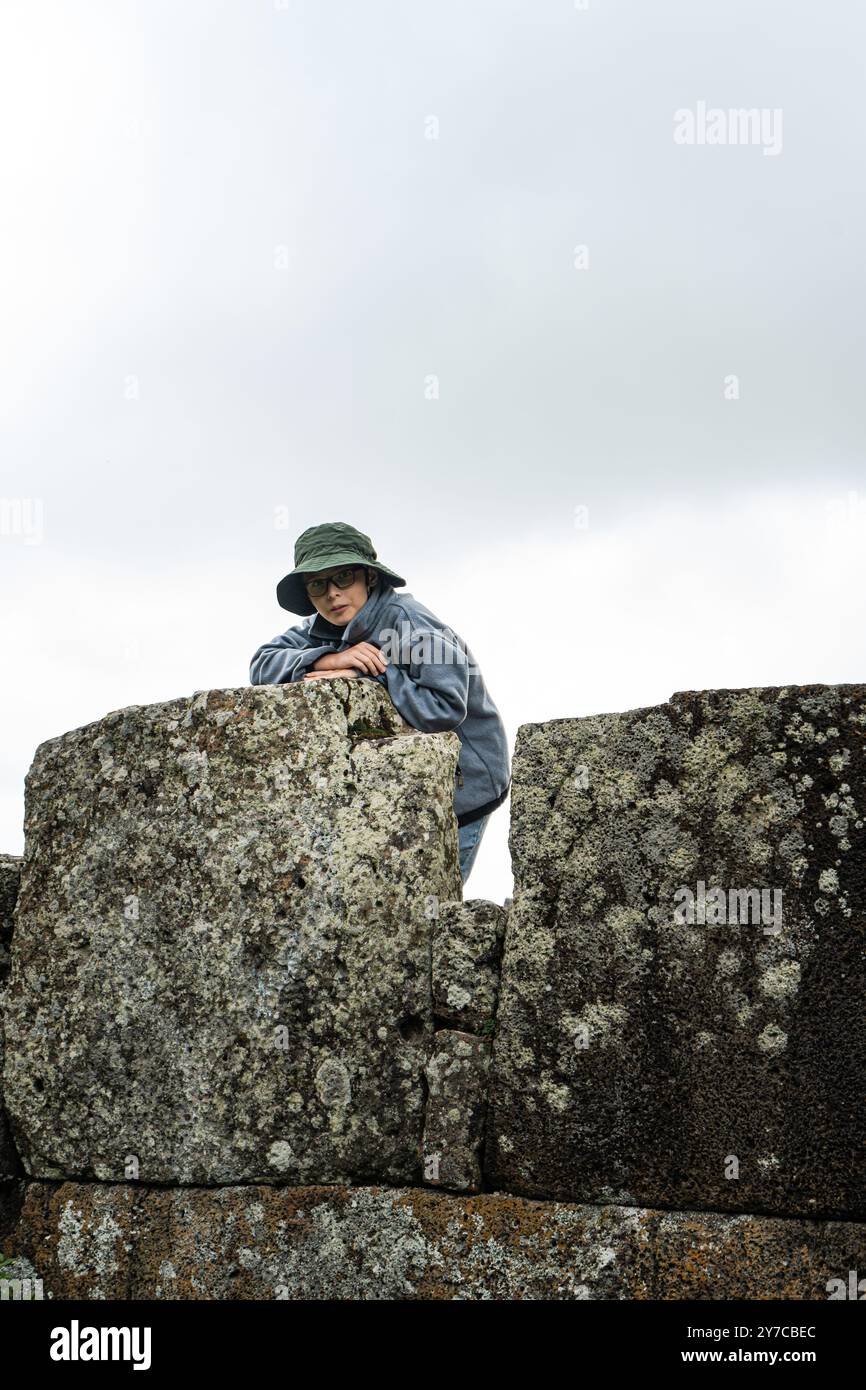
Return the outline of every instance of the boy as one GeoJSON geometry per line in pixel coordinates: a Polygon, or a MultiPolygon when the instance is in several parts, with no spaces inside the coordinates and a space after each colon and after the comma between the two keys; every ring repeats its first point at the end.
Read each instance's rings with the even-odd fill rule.
{"type": "Polygon", "coordinates": [[[370,538],[346,523],[329,523],[307,529],[295,543],[295,567],[277,586],[278,603],[293,614],[316,615],[257,648],[250,665],[251,684],[281,683],[301,679],[372,677],[384,684],[397,711],[414,728],[429,731],[455,730],[462,744],[455,780],[455,801],[462,882],[466,883],[490,814],[503,802],[510,788],[510,764],[506,731],[470,651],[463,640],[409,593],[395,593],[406,581],[378,560],[370,538]]]}

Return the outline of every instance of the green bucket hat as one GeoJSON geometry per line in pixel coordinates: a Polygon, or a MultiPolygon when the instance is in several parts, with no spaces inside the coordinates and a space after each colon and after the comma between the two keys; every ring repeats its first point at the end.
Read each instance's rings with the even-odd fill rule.
{"type": "Polygon", "coordinates": [[[304,588],[304,577],[339,564],[367,565],[383,574],[395,587],[405,586],[407,581],[377,560],[376,551],[370,538],[349,524],[336,522],[308,528],[295,542],[295,568],[280,581],[276,591],[279,604],[288,611],[303,615],[310,615],[317,611],[304,588]]]}

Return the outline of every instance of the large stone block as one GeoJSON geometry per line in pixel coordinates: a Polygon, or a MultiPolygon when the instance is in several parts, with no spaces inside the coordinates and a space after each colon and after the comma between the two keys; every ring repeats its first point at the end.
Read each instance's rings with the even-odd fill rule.
{"type": "Polygon", "coordinates": [[[160,705],[128,708],[39,746],[26,783],[26,844],[7,1002],[5,1080],[8,1108],[26,1171],[33,1176],[186,1183],[421,1181],[425,1066],[434,1028],[430,974],[432,904],[461,896],[452,788],[460,741],[454,733],[422,734],[404,724],[379,682],[361,679],[211,691],[160,705]]]}
{"type": "Polygon", "coordinates": [[[13,1144],[5,1108],[2,1082],[4,1049],[4,1014],[13,927],[13,916],[19,888],[22,859],[16,856],[0,855],[0,1182],[21,1175],[22,1167],[13,1144]]]}
{"type": "Polygon", "coordinates": [[[419,1189],[368,1187],[317,1187],[137,1188],[129,1185],[29,1183],[17,1222],[1,1244],[27,1278],[42,1278],[45,1299],[308,1300],[515,1300],[678,1299],[819,1300],[848,1295],[852,1272],[866,1268],[866,1226],[859,1224],[530,1201],[500,1193],[455,1196],[419,1189]]]}
{"type": "Polygon", "coordinates": [[[705,1208],[861,1219],[866,1213],[866,1112],[862,1103],[866,1047],[866,686],[847,685],[683,692],[662,707],[521,726],[513,764],[511,850],[516,883],[505,943],[485,1154],[487,1184],[526,1195],[677,1208],[705,1208]],[[711,898],[710,918],[683,920],[684,888],[700,903],[701,885],[711,898]]]}

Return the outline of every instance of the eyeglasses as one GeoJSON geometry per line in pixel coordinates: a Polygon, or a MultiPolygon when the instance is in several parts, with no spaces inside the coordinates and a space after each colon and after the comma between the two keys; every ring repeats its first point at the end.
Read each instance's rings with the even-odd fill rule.
{"type": "Polygon", "coordinates": [[[333,574],[326,577],[318,577],[304,583],[305,590],[310,597],[319,597],[325,594],[330,583],[334,582],[339,589],[346,589],[353,583],[355,575],[360,567],[352,567],[342,569],[333,574]]]}

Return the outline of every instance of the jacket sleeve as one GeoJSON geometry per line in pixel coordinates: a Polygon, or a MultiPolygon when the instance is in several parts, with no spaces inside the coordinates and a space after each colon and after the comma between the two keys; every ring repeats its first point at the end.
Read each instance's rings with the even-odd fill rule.
{"type": "Polygon", "coordinates": [[[304,674],[319,657],[335,650],[334,646],[315,644],[310,640],[305,629],[294,627],[259,647],[252,658],[250,666],[250,682],[254,685],[284,683],[303,678],[304,674]]]}
{"type": "Polygon", "coordinates": [[[468,706],[468,687],[470,667],[466,656],[450,629],[416,625],[412,625],[411,640],[400,654],[400,660],[388,659],[385,674],[385,682],[392,702],[404,719],[416,729],[432,732],[453,730],[466,718],[468,706]]]}

